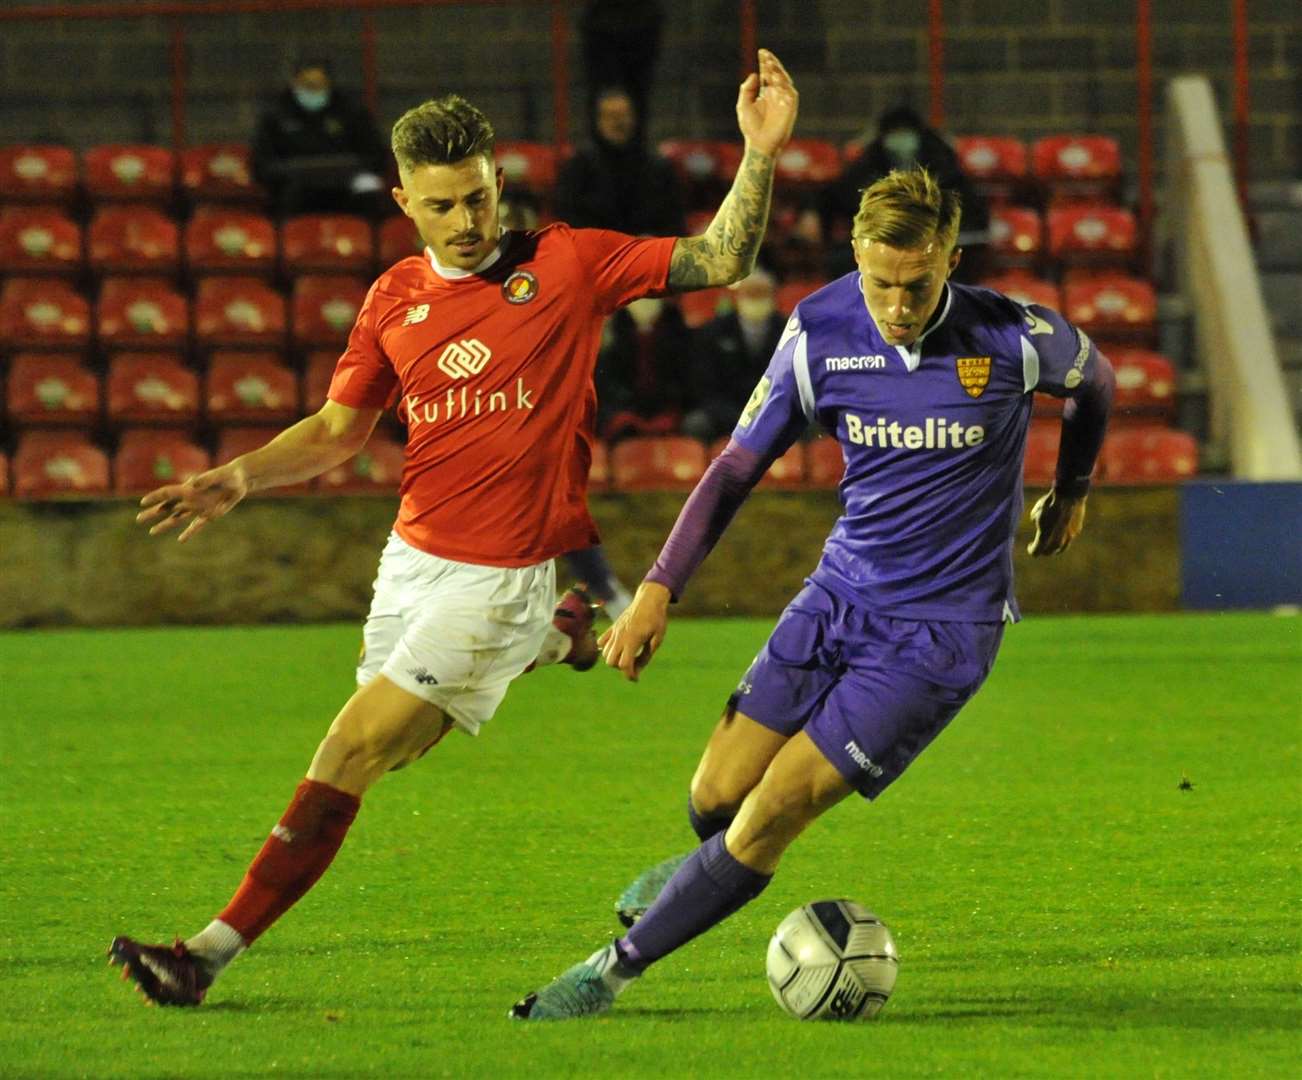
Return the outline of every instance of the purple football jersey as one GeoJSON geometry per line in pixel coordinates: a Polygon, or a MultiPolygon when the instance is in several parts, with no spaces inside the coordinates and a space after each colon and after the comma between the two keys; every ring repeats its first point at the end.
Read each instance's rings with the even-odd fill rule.
{"type": "Polygon", "coordinates": [[[1012,587],[1012,541],[1022,508],[1022,468],[1033,390],[1066,397],[1092,375],[1098,356],[1089,338],[1048,307],[1021,305],[994,291],[949,283],[929,327],[911,347],[889,345],[882,339],[865,306],[857,270],[818,291],[798,304],[766,372],[737,423],[732,439],[765,458],[781,454],[815,420],[839,439],[846,466],[839,493],[845,511],[832,530],[812,579],[843,598],[881,614],[924,619],[992,621],[1018,618],[1012,587]]]}

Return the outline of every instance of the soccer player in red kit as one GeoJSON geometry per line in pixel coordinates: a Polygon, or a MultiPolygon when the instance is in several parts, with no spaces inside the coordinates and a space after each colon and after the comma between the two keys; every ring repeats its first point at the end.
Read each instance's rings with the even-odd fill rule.
{"type": "Polygon", "coordinates": [[[503,174],[494,164],[492,127],[480,111],[455,94],[411,109],[394,125],[392,143],[402,185],[392,193],[427,245],[423,254],[405,259],[376,279],[358,316],[323,407],[250,454],[144,497],[138,520],[156,534],[183,526],[181,541],[231,510],[248,492],[307,480],[359,452],[389,401],[396,397],[409,427],[398,517],[380,562],[355,692],[333,720],[292,800],[227,905],[200,933],[167,947],[116,937],[108,955],[149,1000],[160,1004],[197,1005],[217,975],[315,884],[334,858],[366,792],[383,774],[421,756],[455,726],[473,734],[493,714],[512,680],[533,664],[564,659],[580,636],[562,622],[591,618],[581,604],[562,605],[553,626],[554,556],[598,541],[585,501],[596,405],[592,379],[603,319],[634,299],[737,282],[752,270],[766,224],[776,157],[791,136],[799,101],[790,77],[772,52],[759,51],[759,69],[740,86],[736,112],[747,149],[731,190],[705,234],[688,238],[643,238],[558,224],[535,232],[502,231],[497,214],[503,174]]]}

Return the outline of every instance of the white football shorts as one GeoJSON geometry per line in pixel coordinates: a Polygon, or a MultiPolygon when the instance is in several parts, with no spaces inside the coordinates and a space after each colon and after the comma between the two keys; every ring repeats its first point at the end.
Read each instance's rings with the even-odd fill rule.
{"type": "Polygon", "coordinates": [[[392,533],[381,555],[372,604],[363,629],[363,648],[356,672],[359,687],[381,673],[392,682],[441,709],[458,727],[472,735],[495,713],[509,685],[537,656],[551,622],[555,600],[555,569],[552,560],[522,568],[483,566],[447,560],[412,547],[392,533]]]}

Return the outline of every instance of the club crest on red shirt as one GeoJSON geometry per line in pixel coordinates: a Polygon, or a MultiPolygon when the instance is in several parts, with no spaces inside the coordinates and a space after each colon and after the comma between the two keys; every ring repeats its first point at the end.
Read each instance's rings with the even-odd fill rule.
{"type": "Polygon", "coordinates": [[[502,286],[502,292],[505,299],[511,304],[522,304],[530,301],[538,294],[538,282],[536,277],[530,272],[526,270],[517,270],[507,277],[502,286]]]}

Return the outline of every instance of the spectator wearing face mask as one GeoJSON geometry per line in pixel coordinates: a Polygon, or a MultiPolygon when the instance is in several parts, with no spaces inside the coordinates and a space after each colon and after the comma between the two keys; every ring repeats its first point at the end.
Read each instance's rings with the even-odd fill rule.
{"type": "Polygon", "coordinates": [[[387,165],[387,149],[366,107],[334,85],[329,62],[312,58],[296,64],[290,83],[260,116],[252,147],[254,172],[259,182],[270,192],[276,212],[282,215],[309,212],[346,212],[375,216],[387,207],[384,176],[387,165]]]}
{"type": "Polygon", "coordinates": [[[676,305],[659,298],[640,299],[618,311],[606,321],[594,379],[598,402],[598,434],[611,442],[630,436],[676,434],[688,402],[688,381],[685,368],[691,346],[690,334],[676,305]]]}
{"type": "Polygon", "coordinates": [[[961,220],[958,246],[964,253],[951,279],[968,284],[980,280],[985,268],[990,216],[984,200],[974,192],[951,145],[909,106],[900,106],[883,113],[877,123],[877,136],[865,145],[861,156],[847,165],[840,178],[822,192],[819,205],[827,244],[826,272],[832,278],[851,271],[855,266],[847,225],[858,211],[861,191],[893,170],[909,170],[923,165],[943,189],[957,191],[961,201],[961,220]]]}
{"type": "Polygon", "coordinates": [[[756,383],[765,370],[782,334],[786,321],[775,307],[776,284],[772,276],[762,269],[758,269],[733,287],[734,309],[718,316],[698,329],[695,336],[691,369],[694,378],[693,407],[683,421],[683,431],[705,441],[712,441],[731,432],[756,383]]]}

